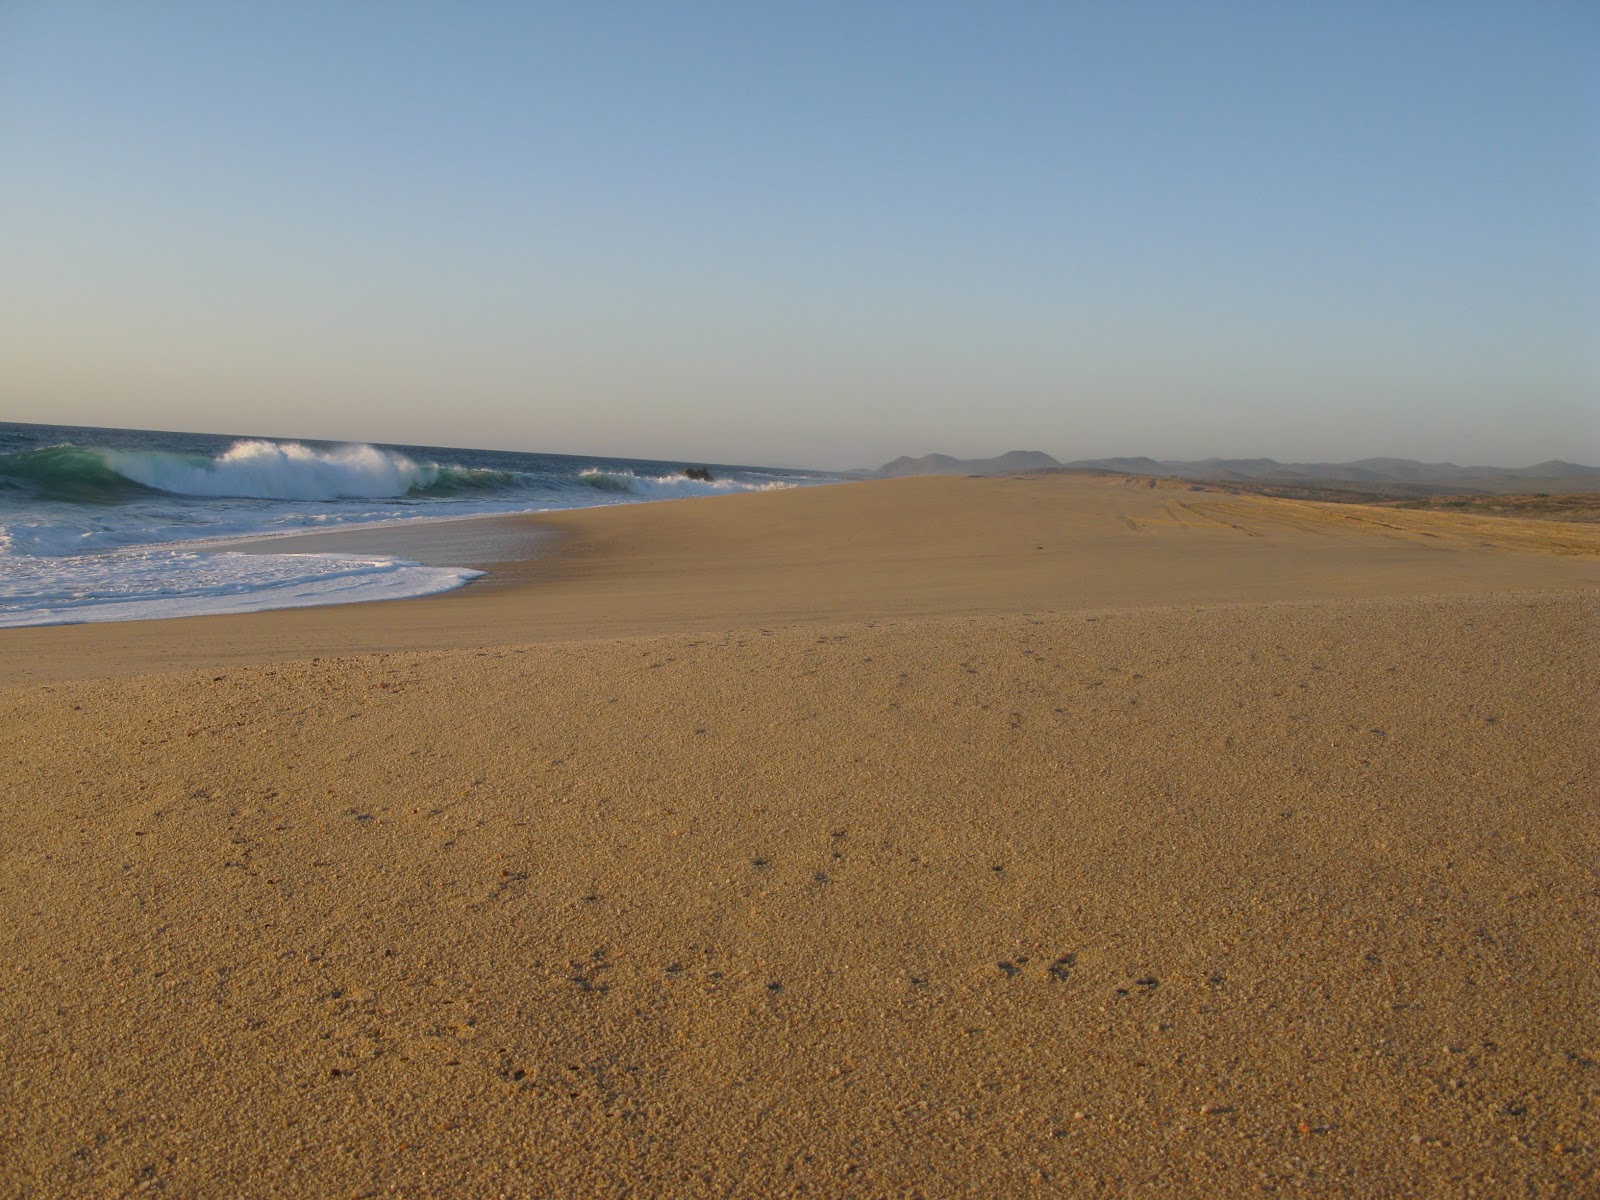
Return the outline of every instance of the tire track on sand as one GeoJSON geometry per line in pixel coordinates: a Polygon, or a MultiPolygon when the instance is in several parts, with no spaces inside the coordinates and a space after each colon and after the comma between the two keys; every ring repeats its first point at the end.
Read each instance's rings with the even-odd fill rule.
{"type": "Polygon", "coordinates": [[[1201,518],[1234,530],[1249,537],[1259,537],[1264,536],[1261,532],[1236,523],[1198,506],[1184,501],[1176,501],[1179,507],[1201,518]]]}

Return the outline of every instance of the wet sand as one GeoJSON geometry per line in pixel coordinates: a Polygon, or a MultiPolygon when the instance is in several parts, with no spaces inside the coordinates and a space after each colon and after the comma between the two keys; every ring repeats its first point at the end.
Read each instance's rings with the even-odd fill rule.
{"type": "Polygon", "coordinates": [[[1573,525],[1229,497],[1071,477],[912,480],[553,515],[527,524],[556,540],[541,554],[444,598],[234,617],[1,632],[0,744],[8,762],[0,826],[0,1184],[18,1195],[623,1195],[1409,1194],[1580,1194],[1596,1189],[1596,756],[1598,533],[1573,525]]]}

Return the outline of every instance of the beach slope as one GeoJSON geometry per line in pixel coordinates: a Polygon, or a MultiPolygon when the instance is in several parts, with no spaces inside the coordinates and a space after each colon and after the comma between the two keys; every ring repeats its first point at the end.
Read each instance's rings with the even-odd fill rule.
{"type": "Polygon", "coordinates": [[[923,1195],[1328,1193],[1356,1195],[1579,1194],[1596,1188],[1596,940],[1596,532],[1552,523],[1221,496],[1092,476],[918,479],[555,515],[531,521],[548,550],[446,598],[237,617],[2,632],[0,853],[0,1184],[17,1195],[923,1195]]]}

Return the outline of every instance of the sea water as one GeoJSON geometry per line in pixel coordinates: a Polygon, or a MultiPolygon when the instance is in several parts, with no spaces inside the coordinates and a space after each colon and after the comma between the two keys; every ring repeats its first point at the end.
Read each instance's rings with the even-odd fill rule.
{"type": "Polygon", "coordinates": [[[710,464],[710,481],[688,478],[683,463],[481,450],[0,423],[0,627],[225,613],[427,595],[461,586],[482,572],[464,567],[426,566],[398,555],[270,553],[264,540],[246,554],[219,544],[311,531],[561,509],[782,488],[827,481],[819,472],[710,464]]]}

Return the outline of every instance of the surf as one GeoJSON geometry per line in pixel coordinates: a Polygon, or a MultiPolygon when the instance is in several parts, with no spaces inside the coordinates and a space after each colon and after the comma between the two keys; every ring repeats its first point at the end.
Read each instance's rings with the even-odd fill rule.
{"type": "Polygon", "coordinates": [[[406,525],[431,519],[615,505],[776,489],[825,481],[815,472],[714,465],[714,478],[697,478],[671,462],[418,445],[399,445],[0,422],[0,625],[135,619],[421,595],[463,584],[469,575],[406,563],[400,537],[392,554],[378,535],[357,553],[374,557],[358,569],[265,552],[234,556],[226,544],[310,531],[406,525]]]}
{"type": "Polygon", "coordinates": [[[298,443],[240,439],[219,455],[72,445],[53,446],[0,455],[0,485],[46,499],[88,504],[118,504],[162,494],[195,498],[242,499],[309,502],[454,495],[513,487],[518,480],[512,472],[418,462],[399,452],[361,443],[321,450],[298,443]]]}
{"type": "Polygon", "coordinates": [[[685,474],[667,475],[642,475],[628,469],[587,468],[578,474],[579,483],[601,492],[626,494],[643,499],[664,499],[727,494],[733,492],[783,490],[793,485],[783,481],[746,482],[726,479],[703,480],[691,478],[685,474]]]}

